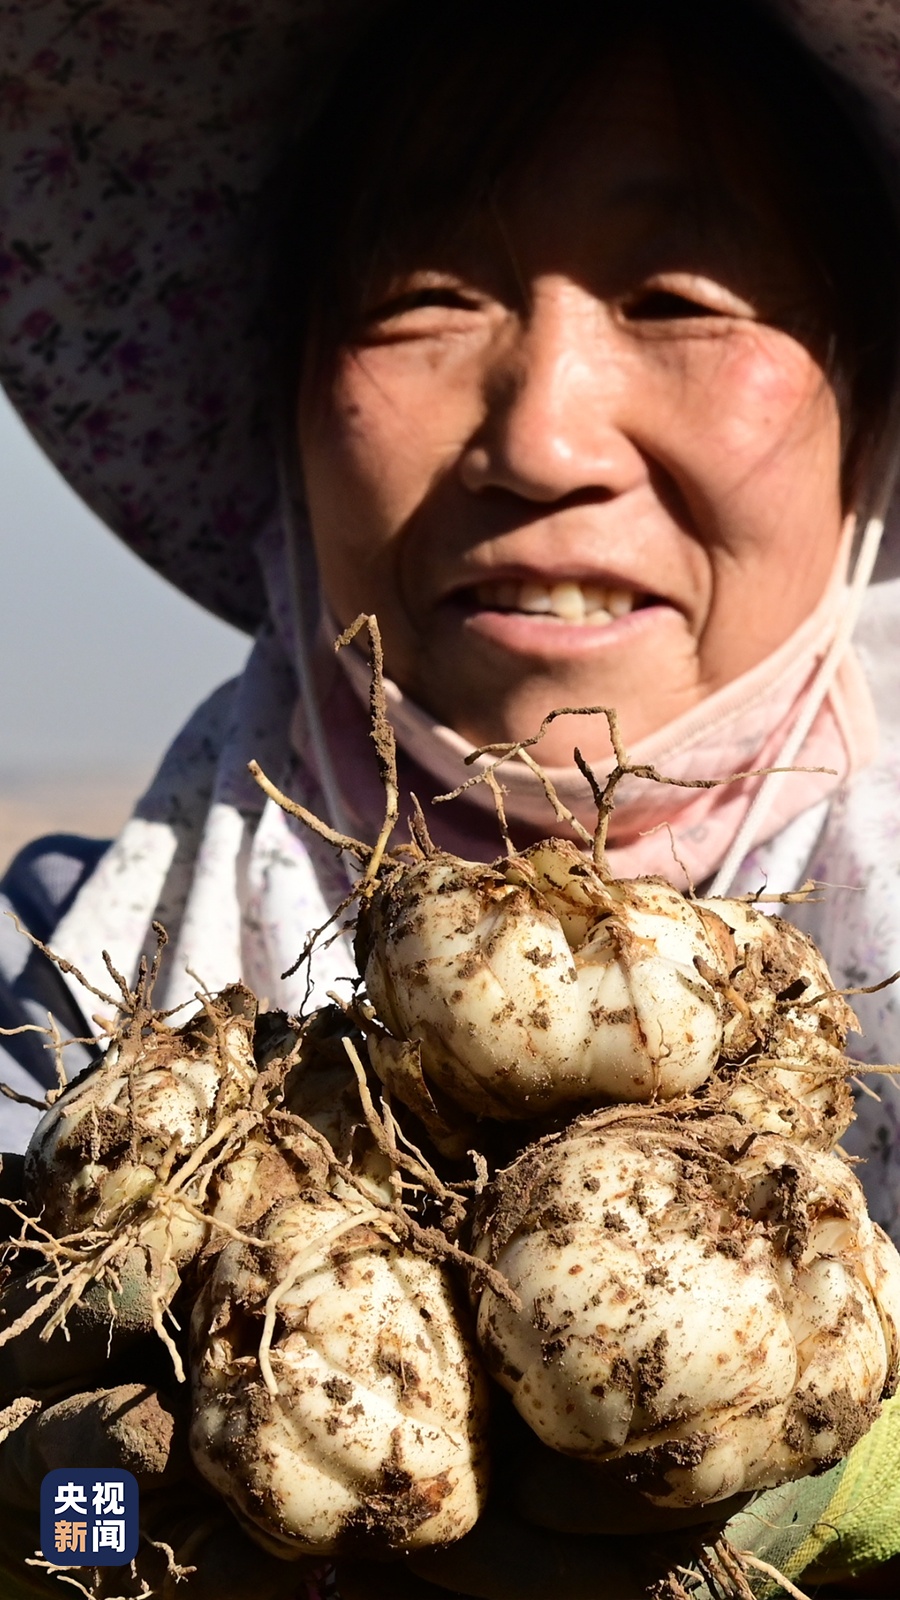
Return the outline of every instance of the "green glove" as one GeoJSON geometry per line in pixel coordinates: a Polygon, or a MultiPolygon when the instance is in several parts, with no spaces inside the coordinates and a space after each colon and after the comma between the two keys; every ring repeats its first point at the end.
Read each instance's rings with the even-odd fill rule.
{"type": "MultiPolygon", "coordinates": [[[[816,1482],[833,1484],[832,1496],[813,1521],[801,1512],[797,1527],[806,1526],[805,1537],[789,1549],[786,1537],[783,1550],[773,1544],[772,1561],[789,1579],[808,1572],[810,1585],[870,1572],[900,1553],[900,1394],[884,1404],[879,1420],[839,1466],[819,1480],[804,1480],[796,1489],[816,1482]]],[[[775,1585],[761,1592],[767,1597],[780,1593],[775,1585]]],[[[743,1534],[743,1524],[732,1537],[736,1543],[743,1534]]]]}

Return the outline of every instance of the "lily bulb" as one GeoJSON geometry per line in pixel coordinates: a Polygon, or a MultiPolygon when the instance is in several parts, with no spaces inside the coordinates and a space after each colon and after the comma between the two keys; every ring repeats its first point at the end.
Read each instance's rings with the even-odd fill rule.
{"type": "Polygon", "coordinates": [[[735,959],[734,936],[714,909],[698,905],[659,879],[609,881],[572,845],[556,839],[487,867],[439,853],[393,874],[378,890],[362,921],[357,952],[371,1005],[390,1035],[419,1045],[423,1073],[443,1095],[473,1114],[507,1120],[530,1118],[567,1105],[613,1101],[646,1102],[688,1094],[707,1079],[719,1058],[730,1007],[723,997],[735,959]]]}

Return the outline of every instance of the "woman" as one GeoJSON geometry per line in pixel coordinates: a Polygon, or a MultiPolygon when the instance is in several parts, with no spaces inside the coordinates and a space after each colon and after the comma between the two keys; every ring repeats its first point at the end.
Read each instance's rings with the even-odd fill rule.
{"type": "MultiPolygon", "coordinates": [[[[624,785],[611,836],[614,868],[723,888],[793,890],[808,878],[851,887],[790,909],[822,945],[838,984],[871,985],[899,967],[900,925],[889,891],[898,752],[892,740],[891,540],[879,583],[863,594],[895,468],[900,243],[894,209],[893,89],[880,28],[848,1],[799,7],[800,45],[763,11],[705,3],[542,7],[383,7],[361,41],[362,7],[334,7],[316,31],[279,4],[250,18],[213,4],[177,21],[156,4],[72,13],[56,1],[7,20],[14,71],[6,90],[8,240],[4,375],[12,397],[74,484],[136,548],[213,608],[260,630],[248,670],[189,723],[119,841],[106,852],[67,840],[30,848],[7,877],[7,898],[31,929],[96,981],[104,948],[130,974],[162,921],[172,941],[161,1004],[241,978],[275,1003],[294,1009],[353,973],[343,941],[318,947],[307,970],[289,975],[301,947],[347,892],[344,865],[252,787],[248,759],[343,831],[375,837],[382,803],[364,715],[368,667],[352,647],[335,659],[328,642],[362,610],[376,611],[383,631],[406,808],[417,793],[436,837],[469,857],[491,859],[499,845],[489,794],[476,787],[456,807],[428,804],[462,779],[473,747],[528,737],[559,706],[614,705],[630,755],[684,781],[796,766],[792,775],[738,778],[712,790],[624,785]],[[322,75],[336,82],[310,127],[309,108],[322,75]]],[[[869,1490],[893,1447],[884,1433],[847,1516],[835,1483],[777,1512],[803,1531],[777,1553],[790,1574],[817,1560],[826,1577],[894,1555],[892,1506],[869,1490]],[[837,1525],[844,1553],[830,1561],[813,1528],[837,1525]]],[[[538,1595],[561,1545],[550,1532],[517,1527],[520,1572],[501,1538],[421,1564],[422,1579],[346,1572],[345,1593],[538,1595]]],[[[70,1037],[89,1031],[85,991],[9,934],[4,1023],[54,1015],[70,1037]]],[[[577,816],[591,813],[573,744],[601,775],[611,756],[604,719],[577,715],[553,722],[536,751],[577,816]]],[[[855,1134],[874,1215],[897,1227],[900,1198],[891,1092],[861,1103],[855,1134]]],[[[620,1593],[629,1567],[611,1523],[565,1573],[570,1596],[620,1593]]],[[[557,828],[531,771],[508,767],[507,816],[519,842],[557,828]]],[[[891,990],[863,998],[864,1060],[898,1055],[891,990]]],[[[31,1035],[10,1042],[9,1085],[34,1100],[54,1079],[31,1035]]],[[[291,1594],[298,1579],[244,1554],[250,1575],[226,1580],[291,1594]]],[[[6,1142],[23,1146],[35,1112],[11,1101],[6,1142]]],[[[212,1581],[204,1561],[191,1592],[212,1581]]]]}

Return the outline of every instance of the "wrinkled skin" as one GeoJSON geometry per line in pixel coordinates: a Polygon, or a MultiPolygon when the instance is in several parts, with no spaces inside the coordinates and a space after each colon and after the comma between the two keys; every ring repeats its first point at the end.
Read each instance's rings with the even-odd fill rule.
{"type": "MultiPolygon", "coordinates": [[[[649,46],[639,46],[598,76],[548,131],[537,156],[482,208],[460,219],[450,244],[408,251],[391,276],[371,281],[354,330],[334,354],[328,375],[312,360],[301,388],[298,428],[305,492],[325,595],[342,627],[362,611],[378,613],[390,676],[442,722],[477,745],[531,736],[552,708],[602,703],[616,707],[627,746],[663,726],[772,653],[812,611],[836,565],[844,513],[840,489],[840,424],[834,390],[824,371],[816,282],[772,197],[778,154],[713,91],[702,115],[713,162],[699,164],[672,85],[649,46]],[[614,589],[626,610],[594,624],[523,608],[533,603],[496,587],[511,583],[550,592],[557,583],[614,589]]],[[[576,742],[589,760],[605,758],[610,748],[600,719],[576,719],[550,728],[537,753],[546,765],[569,765],[576,742]]]]}

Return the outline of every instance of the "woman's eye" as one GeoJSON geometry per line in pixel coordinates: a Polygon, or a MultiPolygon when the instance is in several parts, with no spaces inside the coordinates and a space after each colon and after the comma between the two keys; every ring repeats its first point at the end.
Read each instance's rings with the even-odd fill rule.
{"type": "Polygon", "coordinates": [[[661,289],[651,289],[626,303],[622,311],[628,321],[653,321],[692,318],[706,318],[721,314],[711,306],[672,291],[661,289]]]}
{"type": "Polygon", "coordinates": [[[476,309],[474,301],[464,293],[449,286],[433,286],[410,290],[395,296],[368,311],[365,319],[367,323],[382,323],[416,310],[434,308],[470,311],[476,309]]]}

